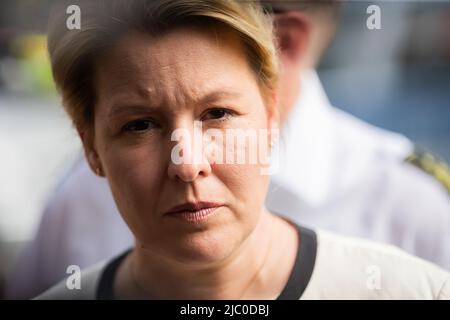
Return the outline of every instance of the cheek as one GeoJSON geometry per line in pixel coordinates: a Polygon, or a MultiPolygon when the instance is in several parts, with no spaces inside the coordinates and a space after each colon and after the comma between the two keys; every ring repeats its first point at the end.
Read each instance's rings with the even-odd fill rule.
{"type": "Polygon", "coordinates": [[[256,165],[240,164],[224,164],[222,165],[216,165],[214,169],[215,174],[231,193],[235,201],[234,205],[238,215],[259,214],[262,205],[263,205],[268,186],[269,176],[260,174],[260,166],[256,165]]]}
{"type": "Polygon", "coordinates": [[[268,138],[268,120],[263,109],[261,112],[252,117],[248,118],[244,121],[235,122],[230,131],[231,134],[223,138],[219,147],[223,152],[220,157],[223,162],[217,163],[213,166],[213,172],[232,194],[238,207],[238,211],[247,214],[250,212],[260,213],[260,209],[264,204],[264,200],[268,189],[269,177],[266,173],[268,168],[269,139],[268,138]],[[251,138],[250,131],[255,133],[255,139],[251,138]]]}
{"type": "Polygon", "coordinates": [[[105,170],[111,190],[119,210],[131,229],[136,229],[145,220],[151,219],[152,213],[156,211],[158,205],[159,193],[162,188],[163,174],[164,169],[159,150],[150,148],[128,148],[117,144],[111,143],[102,155],[102,160],[104,164],[105,170]]]}

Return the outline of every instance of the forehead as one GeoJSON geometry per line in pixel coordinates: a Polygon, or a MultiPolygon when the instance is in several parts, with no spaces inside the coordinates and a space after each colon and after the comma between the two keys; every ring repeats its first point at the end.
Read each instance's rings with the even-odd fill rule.
{"type": "Polygon", "coordinates": [[[147,34],[135,33],[125,36],[98,61],[96,73],[96,83],[99,99],[103,102],[110,102],[116,99],[135,97],[150,98],[156,103],[166,103],[170,101],[185,102],[212,91],[220,89],[238,90],[243,91],[257,88],[255,75],[249,67],[242,42],[234,33],[218,30],[203,31],[195,27],[183,27],[172,31],[162,36],[155,37],[147,34]]]}

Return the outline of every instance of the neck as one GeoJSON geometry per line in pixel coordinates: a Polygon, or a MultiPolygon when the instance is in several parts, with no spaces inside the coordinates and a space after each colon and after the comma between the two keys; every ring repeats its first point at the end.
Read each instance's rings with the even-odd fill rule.
{"type": "Polygon", "coordinates": [[[301,93],[300,90],[301,80],[300,75],[300,71],[299,67],[294,67],[284,70],[280,79],[279,90],[279,111],[281,123],[284,124],[288,118],[289,114],[295,105],[301,93]]]}
{"type": "MultiPolygon", "coordinates": [[[[141,298],[166,299],[266,299],[275,297],[282,288],[273,283],[273,272],[279,271],[279,251],[273,244],[280,244],[280,237],[283,232],[280,228],[280,219],[265,211],[251,234],[235,251],[222,261],[206,265],[192,265],[184,264],[169,258],[156,255],[148,250],[137,246],[124,265],[128,265],[129,273],[134,285],[133,296],[141,298]]],[[[287,244],[282,241],[281,245],[287,244]]]]}

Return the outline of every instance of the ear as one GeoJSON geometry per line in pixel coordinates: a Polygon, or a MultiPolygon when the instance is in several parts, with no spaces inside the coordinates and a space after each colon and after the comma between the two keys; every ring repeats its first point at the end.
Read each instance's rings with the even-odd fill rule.
{"type": "Polygon", "coordinates": [[[82,142],[85,155],[85,157],[92,171],[98,176],[103,177],[104,175],[103,167],[99,156],[95,146],[94,140],[94,133],[89,129],[81,129],[77,128],[77,130],[82,142]]]}
{"type": "Polygon", "coordinates": [[[279,51],[279,56],[282,63],[286,68],[293,65],[298,65],[302,59],[306,54],[310,37],[311,27],[311,20],[307,15],[299,11],[288,11],[274,15],[274,25],[279,51]]]}

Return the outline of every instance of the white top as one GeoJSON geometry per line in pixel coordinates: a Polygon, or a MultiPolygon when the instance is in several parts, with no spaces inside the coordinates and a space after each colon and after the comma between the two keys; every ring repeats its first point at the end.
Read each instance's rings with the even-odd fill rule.
{"type": "Polygon", "coordinates": [[[318,247],[315,267],[310,282],[301,298],[306,299],[435,299],[450,300],[450,273],[426,261],[408,254],[393,246],[376,243],[371,241],[336,235],[321,230],[318,234],[318,247]]]}
{"type": "MultiPolygon", "coordinates": [[[[397,245],[410,253],[434,262],[450,270],[450,199],[445,189],[435,180],[419,169],[402,161],[412,150],[413,146],[405,137],[373,127],[331,106],[315,72],[309,72],[302,81],[301,98],[293,110],[284,129],[278,149],[280,153],[280,171],[272,177],[266,206],[271,210],[286,216],[291,220],[303,225],[397,245]]],[[[132,245],[133,238],[118,213],[105,180],[95,176],[82,160],[65,178],[56,190],[45,211],[35,239],[25,250],[17,266],[7,282],[7,297],[33,297],[66,276],[66,266],[74,264],[84,268],[101,260],[113,257],[132,245]]]]}
{"type": "MultiPolygon", "coordinates": [[[[450,299],[450,274],[430,263],[410,255],[392,246],[379,244],[369,241],[340,236],[319,230],[317,236],[315,260],[313,264],[312,275],[308,275],[306,287],[295,299],[446,299],[450,299]]],[[[84,299],[90,300],[99,298],[98,294],[99,284],[108,262],[103,262],[81,272],[81,285],[79,290],[75,289],[69,290],[65,280],[36,298],[40,300],[67,299],[71,300],[84,299]]],[[[301,280],[291,276],[287,284],[294,285],[293,281],[298,281],[298,286],[302,286],[301,280]]],[[[304,256],[305,260],[311,257],[304,256]]]]}

